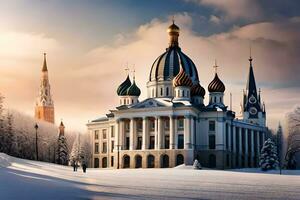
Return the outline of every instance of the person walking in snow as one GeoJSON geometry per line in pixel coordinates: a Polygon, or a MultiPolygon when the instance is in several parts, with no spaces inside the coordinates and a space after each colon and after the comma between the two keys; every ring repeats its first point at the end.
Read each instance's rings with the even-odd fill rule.
{"type": "Polygon", "coordinates": [[[87,166],[84,162],[82,165],[83,172],[86,173],[86,170],[87,166]]]}
{"type": "Polygon", "coordinates": [[[76,169],[76,164],[74,160],[73,160],[71,165],[73,166],[73,170],[75,173],[76,169]]]}

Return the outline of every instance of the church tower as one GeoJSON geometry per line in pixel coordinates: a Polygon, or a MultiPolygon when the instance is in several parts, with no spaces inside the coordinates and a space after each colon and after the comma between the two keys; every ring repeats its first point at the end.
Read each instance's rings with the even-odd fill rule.
{"type": "Polygon", "coordinates": [[[266,126],[266,116],[265,107],[264,103],[261,103],[261,98],[260,89],[258,93],[257,91],[256,84],[253,69],[252,62],[253,60],[250,53],[249,63],[250,62],[249,72],[247,85],[246,86],[246,91],[244,91],[243,96],[242,113],[243,111],[243,120],[248,122],[262,126],[266,126]]]}
{"type": "Polygon", "coordinates": [[[40,85],[39,92],[36,102],[35,113],[35,118],[39,120],[45,121],[50,123],[54,123],[55,122],[54,117],[54,106],[50,90],[50,86],[49,82],[47,65],[46,58],[46,53],[44,53],[44,60],[42,69],[42,73],[40,85]]]}

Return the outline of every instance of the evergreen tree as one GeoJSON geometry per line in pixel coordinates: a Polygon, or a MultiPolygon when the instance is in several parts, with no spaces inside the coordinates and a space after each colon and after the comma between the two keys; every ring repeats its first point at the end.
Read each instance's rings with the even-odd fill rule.
{"type": "Polygon", "coordinates": [[[66,137],[64,135],[60,135],[58,139],[58,143],[57,148],[58,146],[57,153],[57,162],[58,164],[67,165],[68,163],[68,152],[69,152],[68,150],[66,137]]]}
{"type": "Polygon", "coordinates": [[[269,138],[270,139],[266,140],[262,148],[260,157],[260,161],[259,163],[262,170],[265,171],[273,169],[277,169],[275,168],[278,167],[278,162],[277,149],[273,141],[269,138]]]}
{"type": "Polygon", "coordinates": [[[5,141],[5,131],[4,131],[5,129],[4,124],[3,109],[3,100],[4,98],[0,92],[0,152],[4,152],[5,143],[4,139],[5,141]]]}

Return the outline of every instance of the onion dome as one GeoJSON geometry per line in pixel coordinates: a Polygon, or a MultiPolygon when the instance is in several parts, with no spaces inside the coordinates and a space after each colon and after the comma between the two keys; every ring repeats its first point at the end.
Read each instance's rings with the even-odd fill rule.
{"type": "Polygon", "coordinates": [[[174,20],[172,24],[172,25],[169,26],[167,30],[168,33],[176,32],[179,33],[180,29],[174,22],[174,20]]]}
{"type": "Polygon", "coordinates": [[[211,93],[215,92],[219,92],[223,93],[225,90],[225,86],[221,80],[219,78],[216,72],[215,75],[215,76],[211,83],[208,86],[208,91],[211,93]]]}
{"type": "Polygon", "coordinates": [[[149,81],[172,81],[179,72],[181,66],[185,72],[191,79],[194,83],[198,83],[199,81],[197,69],[195,65],[191,59],[186,55],[182,51],[178,44],[179,28],[173,23],[168,29],[170,39],[169,46],[164,53],[157,58],[152,65],[149,78],[149,81]]]}
{"type": "Polygon", "coordinates": [[[119,86],[117,90],[117,94],[120,96],[125,96],[127,92],[127,89],[132,85],[130,80],[129,75],[128,75],[125,81],[119,86]]]}
{"type": "Polygon", "coordinates": [[[134,79],[132,85],[128,88],[126,94],[129,96],[140,96],[141,92],[137,85],[136,84],[134,79]]]}
{"type": "Polygon", "coordinates": [[[196,84],[194,84],[191,89],[191,95],[194,96],[199,96],[204,97],[206,92],[205,93],[205,89],[198,83],[196,84]]]}
{"type": "Polygon", "coordinates": [[[174,87],[181,86],[192,87],[193,85],[193,83],[189,76],[186,74],[182,67],[181,66],[179,73],[174,77],[173,81],[173,85],[174,87]]]}

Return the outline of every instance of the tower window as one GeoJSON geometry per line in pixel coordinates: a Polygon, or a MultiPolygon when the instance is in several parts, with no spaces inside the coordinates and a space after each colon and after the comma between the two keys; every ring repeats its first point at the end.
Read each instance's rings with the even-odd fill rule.
{"type": "Polygon", "coordinates": [[[209,131],[215,131],[215,121],[209,121],[209,131]]]}
{"type": "Polygon", "coordinates": [[[186,96],[185,95],[184,90],[182,90],[182,97],[186,96]]]}
{"type": "Polygon", "coordinates": [[[161,96],[163,96],[163,88],[161,88],[161,92],[160,90],[161,93],[161,96]]]}
{"type": "Polygon", "coordinates": [[[209,149],[215,149],[215,145],[216,147],[215,142],[215,135],[209,135],[209,149]]]}
{"type": "Polygon", "coordinates": [[[217,99],[218,98],[214,97],[214,103],[217,103],[217,99]]]}
{"type": "Polygon", "coordinates": [[[166,96],[169,96],[169,88],[167,86],[166,91],[166,96]]]}

